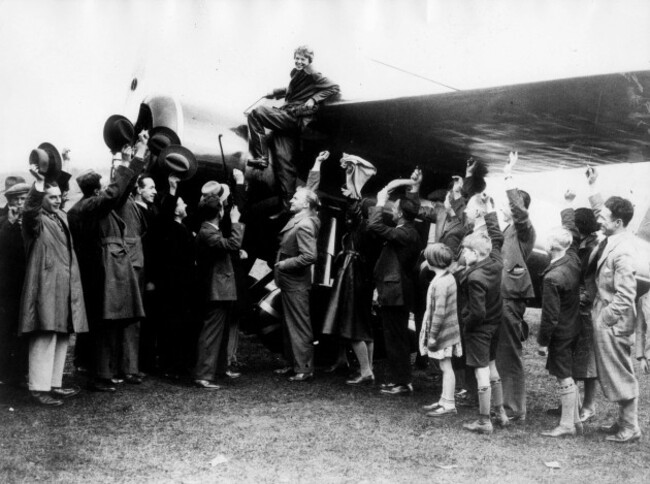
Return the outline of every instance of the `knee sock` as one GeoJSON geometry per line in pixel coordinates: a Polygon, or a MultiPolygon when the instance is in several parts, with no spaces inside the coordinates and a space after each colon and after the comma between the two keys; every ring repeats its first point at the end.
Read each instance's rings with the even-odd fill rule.
{"type": "Polygon", "coordinates": [[[492,398],[492,406],[497,409],[503,406],[503,393],[501,379],[497,379],[490,382],[491,386],[492,398]]]}
{"type": "Polygon", "coordinates": [[[488,385],[488,387],[480,387],[478,390],[479,410],[479,414],[481,419],[487,418],[489,420],[490,415],[491,401],[491,389],[488,385]]]}
{"type": "Polygon", "coordinates": [[[565,384],[558,384],[558,392],[560,395],[561,404],[562,408],[561,413],[560,425],[564,427],[570,428],[574,427],[575,419],[576,395],[575,386],[572,380],[565,384]]]}

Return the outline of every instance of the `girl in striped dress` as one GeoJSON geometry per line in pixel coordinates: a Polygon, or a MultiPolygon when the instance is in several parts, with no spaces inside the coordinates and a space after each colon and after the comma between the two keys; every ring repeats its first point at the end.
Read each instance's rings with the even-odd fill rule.
{"type": "Polygon", "coordinates": [[[462,356],[462,351],[457,310],[457,292],[456,281],[448,269],[453,260],[453,254],[450,248],[440,242],[428,246],[423,253],[429,266],[435,273],[435,277],[430,283],[427,294],[426,309],[420,335],[420,353],[438,361],[443,374],[442,392],[440,400],[424,407],[428,416],[437,417],[457,413],[454,400],[455,382],[455,377],[451,361],[451,356],[462,356]]]}

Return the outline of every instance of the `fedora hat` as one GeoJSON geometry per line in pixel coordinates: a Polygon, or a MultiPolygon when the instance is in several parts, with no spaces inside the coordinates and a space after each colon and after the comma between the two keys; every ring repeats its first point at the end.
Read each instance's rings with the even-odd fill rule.
{"type": "Polygon", "coordinates": [[[150,129],[149,135],[148,148],[153,156],[158,156],[163,149],[171,145],[181,145],[180,137],[171,129],[165,126],[158,126],[150,129]]]}
{"type": "Polygon", "coordinates": [[[111,115],[104,124],[103,134],[104,140],[106,144],[113,153],[120,152],[124,145],[128,144],[132,144],[135,137],[135,131],[133,125],[129,119],[121,115],[111,115]]]}
{"type": "Polygon", "coordinates": [[[62,169],[62,157],[56,148],[51,143],[45,142],[39,145],[37,149],[32,150],[29,157],[29,165],[38,165],[38,171],[43,175],[47,181],[56,181],[62,169]]]}
{"type": "Polygon", "coordinates": [[[220,183],[216,181],[209,181],[202,186],[201,191],[201,199],[206,199],[212,197],[218,197],[222,204],[225,202],[230,194],[230,189],[228,185],[220,183]]]}
{"type": "Polygon", "coordinates": [[[192,152],[188,149],[179,145],[173,144],[164,148],[159,154],[157,160],[157,164],[162,171],[168,175],[174,174],[181,180],[187,180],[193,177],[198,168],[197,160],[192,152]]]}
{"type": "Polygon", "coordinates": [[[8,199],[11,197],[16,196],[27,193],[31,187],[27,183],[23,182],[18,182],[5,191],[4,192],[4,196],[8,199]]]}

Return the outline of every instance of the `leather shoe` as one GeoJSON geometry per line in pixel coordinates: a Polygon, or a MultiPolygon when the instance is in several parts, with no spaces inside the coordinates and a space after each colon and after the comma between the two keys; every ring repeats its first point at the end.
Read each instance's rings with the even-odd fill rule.
{"type": "Polygon", "coordinates": [[[128,384],[142,384],[143,380],[139,375],[135,374],[127,374],[124,379],[124,381],[128,384]]]}
{"type": "Polygon", "coordinates": [[[292,382],[306,382],[312,380],[314,377],[313,373],[296,373],[298,374],[289,377],[288,380],[292,382]]]}
{"type": "Polygon", "coordinates": [[[241,377],[243,375],[240,373],[230,369],[229,369],[225,371],[224,376],[225,376],[230,379],[237,379],[241,377]]]}
{"type": "Polygon", "coordinates": [[[595,410],[590,409],[586,408],[588,409],[583,409],[580,411],[579,418],[582,423],[585,423],[592,419],[595,415],[595,410]]]}
{"type": "Polygon", "coordinates": [[[443,406],[438,406],[437,408],[432,411],[426,413],[427,416],[432,417],[441,417],[447,415],[452,415],[457,414],[457,411],[455,407],[447,408],[443,406]]]}
{"type": "Polygon", "coordinates": [[[51,396],[49,392],[33,391],[32,390],[31,394],[35,401],[41,405],[46,406],[57,407],[63,405],[63,401],[52,396],[51,396]]]}
{"type": "Polygon", "coordinates": [[[463,428],[470,431],[482,434],[488,434],[486,435],[492,434],[493,430],[492,424],[488,417],[484,418],[475,420],[475,421],[463,424],[463,428]]]}
{"type": "Polygon", "coordinates": [[[410,383],[406,385],[395,385],[391,387],[385,388],[380,390],[382,394],[395,395],[405,395],[403,396],[409,395],[413,393],[413,387],[410,383]]]}
{"type": "Polygon", "coordinates": [[[200,388],[207,390],[219,390],[221,387],[207,380],[194,380],[195,385],[200,388]]]}
{"type": "Polygon", "coordinates": [[[621,429],[617,421],[613,423],[603,425],[599,427],[599,430],[604,433],[612,435],[617,434],[621,429]]]}
{"type": "Polygon", "coordinates": [[[269,162],[268,158],[264,157],[259,157],[261,158],[253,158],[248,160],[247,165],[254,168],[262,169],[262,170],[268,167],[269,163],[269,162]]]}
{"type": "Polygon", "coordinates": [[[80,388],[76,386],[70,387],[65,388],[61,387],[53,387],[50,392],[53,397],[58,398],[69,398],[75,396],[80,393],[80,388]]]}
{"type": "Polygon", "coordinates": [[[363,376],[360,375],[356,377],[346,380],[346,384],[356,386],[364,384],[374,384],[375,380],[375,378],[373,374],[369,374],[371,375],[363,376]]]}
{"type": "Polygon", "coordinates": [[[542,436],[556,438],[568,436],[575,436],[577,432],[575,426],[571,427],[567,427],[560,425],[551,430],[542,432],[541,433],[542,436]]]}
{"type": "Polygon", "coordinates": [[[286,366],[288,367],[284,367],[273,370],[273,373],[277,375],[284,375],[288,374],[293,371],[292,367],[286,366]]]}
{"type": "Polygon", "coordinates": [[[427,405],[422,406],[422,409],[426,411],[431,411],[441,407],[440,403],[438,402],[434,402],[434,403],[427,405]]]}
{"type": "Polygon", "coordinates": [[[606,437],[607,441],[618,443],[626,443],[635,441],[641,438],[642,434],[640,429],[634,429],[624,428],[620,430],[620,431],[613,435],[606,437]]]}
{"type": "Polygon", "coordinates": [[[111,393],[116,391],[116,387],[112,380],[106,380],[102,379],[100,380],[96,380],[89,386],[92,391],[102,392],[106,392],[111,393]]]}

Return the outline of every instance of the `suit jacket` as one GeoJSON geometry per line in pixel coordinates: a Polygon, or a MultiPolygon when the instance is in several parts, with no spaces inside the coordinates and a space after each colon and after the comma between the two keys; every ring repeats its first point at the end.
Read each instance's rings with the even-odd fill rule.
{"type": "Polygon", "coordinates": [[[420,242],[418,234],[412,222],[407,222],[400,226],[395,228],[385,225],[382,219],[383,207],[370,207],[368,230],[375,233],[385,242],[374,270],[374,278],[378,293],[378,303],[383,306],[406,306],[411,310],[414,305],[415,281],[415,274],[417,259],[420,252],[420,242]]]}
{"type": "Polygon", "coordinates": [[[499,230],[498,221],[495,213],[489,213],[484,217],[492,243],[492,249],[488,257],[467,269],[460,279],[460,290],[462,294],[461,313],[462,325],[466,333],[477,332],[484,332],[492,334],[498,329],[502,316],[502,308],[501,281],[503,266],[501,254],[501,247],[503,243],[503,236],[499,230]]]}
{"type": "Polygon", "coordinates": [[[534,298],[535,294],[531,279],[526,262],[534,247],[536,233],[523,202],[521,195],[517,189],[509,189],[507,193],[513,221],[504,231],[504,240],[502,249],[503,261],[502,292],[503,297],[509,299],[534,298]]]}
{"type": "MultiPolygon", "coordinates": [[[[612,327],[616,335],[630,335],[634,332],[636,312],[635,305],[636,289],[635,268],[634,259],[638,256],[634,241],[634,237],[631,233],[626,232],[611,236],[596,266],[596,281],[597,291],[592,310],[593,325],[612,327]]],[[[596,217],[603,206],[603,198],[598,194],[589,198],[596,217]]],[[[591,259],[595,258],[597,247],[592,254],[591,259]]]]}
{"type": "Polygon", "coordinates": [[[275,282],[282,291],[295,291],[306,290],[311,287],[311,266],[317,261],[317,241],[320,228],[320,221],[317,216],[306,212],[302,212],[293,216],[280,232],[280,244],[276,261],[281,263],[275,267],[275,282]]]}
{"type": "Polygon", "coordinates": [[[637,359],[645,358],[650,360],[650,334],[648,331],[648,324],[650,321],[650,292],[640,297],[637,303],[637,317],[636,326],[635,349],[635,355],[637,359]]]}
{"type": "Polygon", "coordinates": [[[199,277],[199,281],[205,301],[237,301],[237,294],[235,277],[231,259],[230,252],[240,248],[244,233],[245,226],[240,223],[233,223],[230,237],[224,237],[218,227],[208,222],[203,222],[196,239],[197,253],[197,262],[199,277]]]}
{"type": "Polygon", "coordinates": [[[565,255],[548,266],[543,273],[542,315],[538,337],[538,343],[543,346],[548,346],[552,339],[572,339],[578,335],[581,329],[580,310],[580,293],[581,263],[578,253],[580,235],[575,225],[574,209],[564,209],[562,213],[563,226],[573,234],[573,242],[565,255]]]}

